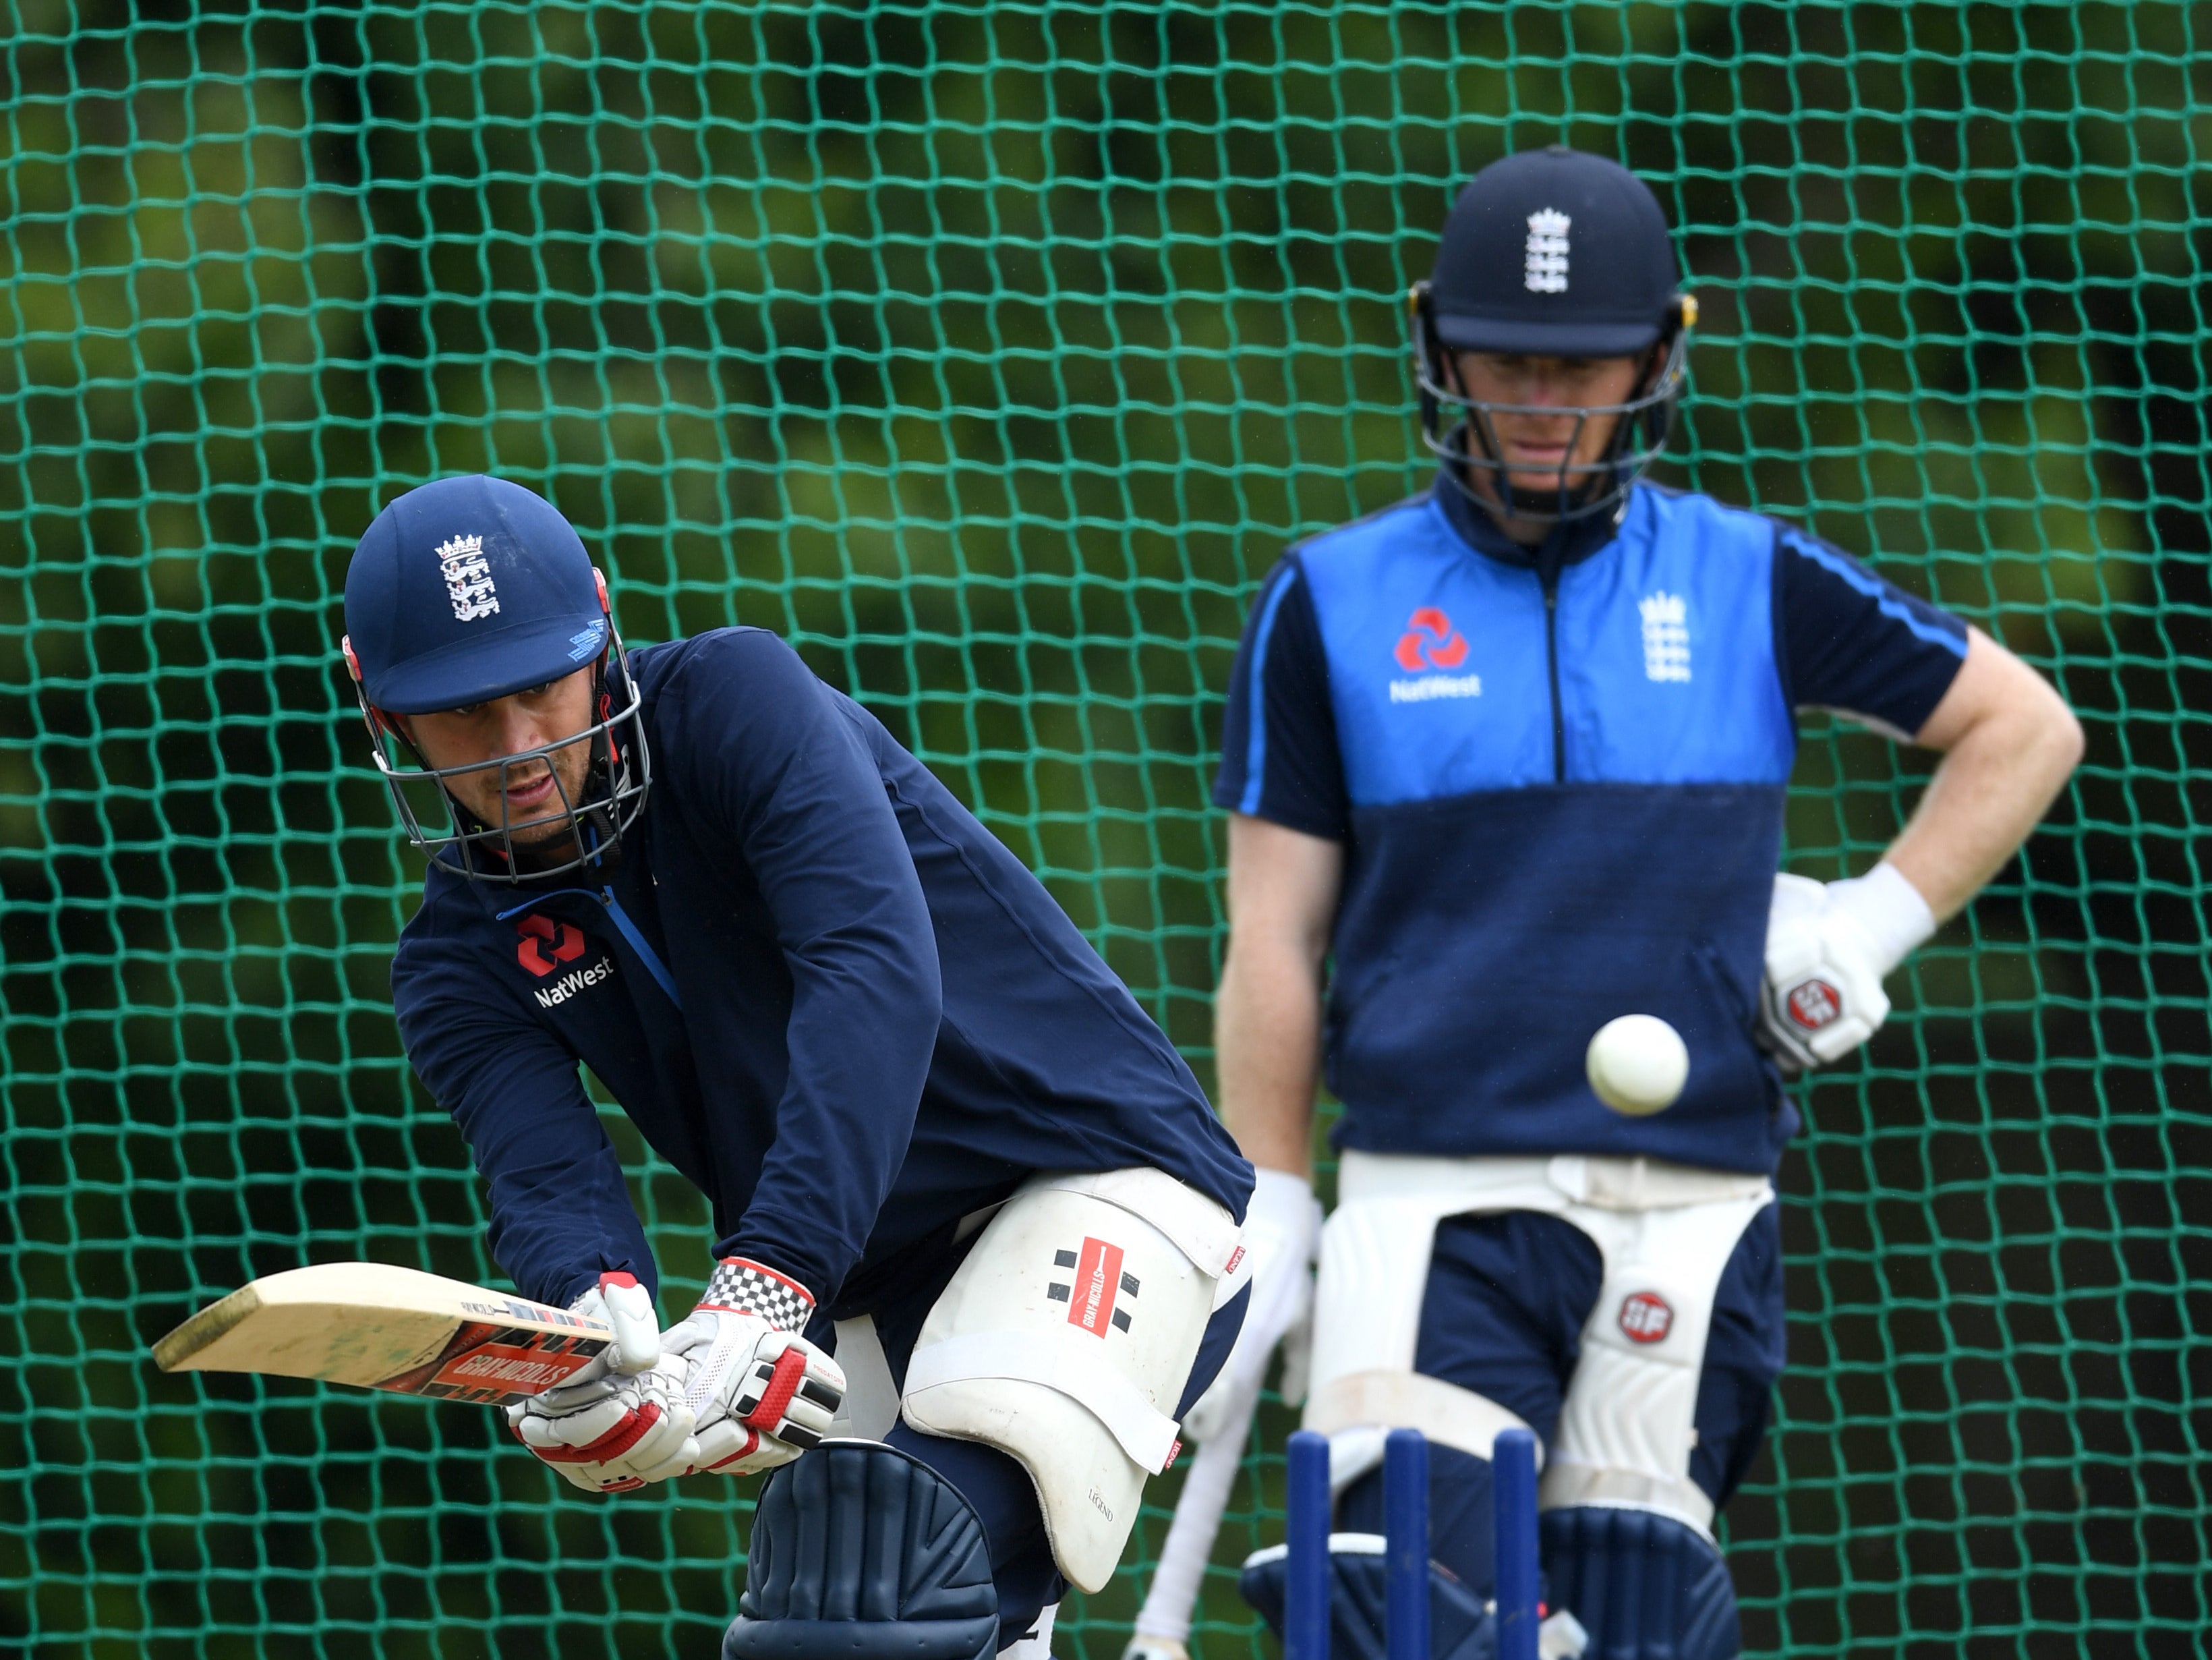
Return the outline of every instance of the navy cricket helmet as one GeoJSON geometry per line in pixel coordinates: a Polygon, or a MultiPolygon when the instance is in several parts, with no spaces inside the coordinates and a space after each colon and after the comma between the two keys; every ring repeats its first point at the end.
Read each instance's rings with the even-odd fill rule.
{"type": "Polygon", "coordinates": [[[1478,504],[1539,520],[1576,520],[1617,509],[1629,489],[1663,450],[1682,388],[1687,339],[1697,314],[1693,298],[1678,290],[1675,258],[1663,210],[1648,187],[1617,162],[1557,145],[1504,157],[1486,167],[1463,189],[1445,222],[1431,278],[1411,289],[1413,345],[1425,439],[1452,483],[1468,490],[1477,471],[1486,474],[1498,496],[1478,504]],[[1625,404],[1540,410],[1470,398],[1460,388],[1449,355],[1463,351],[1569,358],[1642,357],[1645,372],[1625,404]],[[1576,415],[1578,418],[1554,490],[1534,499],[1510,485],[1492,424],[1495,411],[1576,415]],[[1594,464],[1572,460],[1584,423],[1610,416],[1615,423],[1605,450],[1594,464]]]}
{"type": "Polygon", "coordinates": [[[607,599],[605,585],[574,530],[553,506],[525,488],[487,476],[442,478],[405,493],[384,508],[359,541],[346,575],[343,654],[373,740],[374,757],[408,836],[434,861],[471,879],[513,882],[571,869],[609,857],[643,806],[650,775],[637,690],[607,599]],[[589,721],[578,732],[535,748],[463,766],[430,767],[409,736],[406,717],[474,706],[562,679],[589,666],[593,675],[589,721]],[[509,779],[553,774],[559,806],[520,823],[485,824],[446,787],[451,779],[495,768],[502,803],[509,779]],[[577,745],[589,746],[583,792],[572,800],[554,758],[577,745]],[[451,819],[450,830],[428,828],[441,815],[451,819]]]}

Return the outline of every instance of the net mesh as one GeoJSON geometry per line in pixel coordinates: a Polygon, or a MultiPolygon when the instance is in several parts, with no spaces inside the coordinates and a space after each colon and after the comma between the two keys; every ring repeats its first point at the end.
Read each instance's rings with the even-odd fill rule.
{"type": "MultiPolygon", "coordinates": [[[[1795,517],[1980,623],[2053,676],[2086,721],[2090,759],[2031,851],[1892,982],[1898,1011],[1867,1056],[1802,1091],[1812,1127],[1784,1164],[1792,1361],[1770,1448],[1726,1524],[1753,1653],[2183,1654],[2205,1622],[2205,1347],[2212,1160],[2203,860],[2212,692],[2205,449],[2206,13],[2188,5],[1007,3],[243,5],[21,0],[0,16],[0,892],[9,1226],[0,1310],[0,1647],[36,1657],[713,1655],[738,1585],[745,1490],[690,1482],[607,1504],[571,1494],[473,1410],[276,1381],[156,1375],[146,1345],[199,1301],[301,1262],[370,1257],[497,1283],[460,1140],[405,1073],[386,1003],[388,953],[416,891],[331,660],[349,549],[381,502],[433,475],[490,469],[549,494],[616,579],[625,631],[652,641],[739,620],[776,629],[881,715],[1032,866],[1201,1067],[1219,941],[1220,829],[1205,793],[1241,608],[1285,543],[1420,489],[1399,313],[1457,180],[1504,150],[1559,140],[1625,159],[1655,185],[1678,228],[1705,317],[1670,480],[1795,517]]],[[[1878,738],[1810,727],[1789,818],[1793,867],[1822,877],[1865,866],[1925,773],[1878,738]]],[[[613,1120],[678,1307],[702,1274],[701,1206],[613,1120]]],[[[1216,1560],[1278,1537],[1283,1408],[1268,1407],[1216,1560]]],[[[1133,1572],[1064,1610],[1061,1651],[1111,1660],[1136,1602],[1133,1572]]],[[[1195,1642],[1206,1660],[1263,1652],[1224,1568],[1210,1578],[1195,1642]]],[[[1165,1529],[1151,1509],[1129,1559],[1148,1565],[1165,1529]]]]}

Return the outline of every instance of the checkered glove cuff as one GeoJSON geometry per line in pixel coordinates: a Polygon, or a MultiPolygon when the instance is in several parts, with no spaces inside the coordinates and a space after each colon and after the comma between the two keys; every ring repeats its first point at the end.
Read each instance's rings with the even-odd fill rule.
{"type": "Polygon", "coordinates": [[[726,1310],[752,1315],[781,1333],[801,1333],[814,1312],[815,1301],[804,1287],[769,1268],[746,1259],[734,1257],[720,1260],[698,1307],[707,1310],[726,1310]]]}

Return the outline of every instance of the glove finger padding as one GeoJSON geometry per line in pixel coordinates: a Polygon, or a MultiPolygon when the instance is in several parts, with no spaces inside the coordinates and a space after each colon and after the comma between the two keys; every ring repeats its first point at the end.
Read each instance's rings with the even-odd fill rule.
{"type": "MultiPolygon", "coordinates": [[[[698,1451],[693,1468],[741,1475],[768,1469],[793,1460],[825,1438],[846,1388],[843,1374],[831,1358],[804,1339],[763,1329],[750,1335],[740,1327],[714,1344],[725,1352],[700,1365],[702,1381],[686,1393],[696,1418],[698,1451]],[[741,1347],[744,1352],[732,1357],[726,1351],[741,1347]]],[[[687,1352],[696,1358],[702,1351],[695,1346],[687,1352]]],[[[684,1341],[672,1330],[670,1342],[684,1341]]]]}
{"type": "Polygon", "coordinates": [[[693,1413],[682,1399],[684,1376],[678,1369],[659,1368],[637,1379],[605,1377],[544,1392],[508,1409],[508,1422],[517,1438],[573,1485],[589,1492],[625,1491],[677,1473],[693,1461],[693,1413]]]}
{"type": "Polygon", "coordinates": [[[614,1330],[614,1343],[605,1353],[609,1369],[629,1376],[644,1372],[658,1363],[661,1354],[660,1331],[650,1294],[635,1276],[626,1272],[604,1272],[597,1283],[570,1304],[569,1311],[605,1323],[614,1330]]]}
{"type": "Polygon", "coordinates": [[[804,1338],[788,1337],[774,1353],[766,1341],[756,1351],[751,1371],[731,1406],[731,1414],[765,1434],[771,1434],[803,1451],[824,1438],[843,1397],[846,1379],[834,1360],[804,1338]]]}
{"type": "Polygon", "coordinates": [[[1788,1069],[1806,1070],[1837,1061],[1868,1041],[1886,1020],[1892,1006],[1877,978],[1853,971],[1849,964],[1829,959],[1782,976],[1770,976],[1763,1020],[1769,1044],[1788,1069]]]}
{"type": "Polygon", "coordinates": [[[1825,885],[1786,873],[1777,876],[1767,934],[1759,1037],[1789,1073],[1834,1061],[1869,1039],[1887,1018],[1892,1006],[1881,982],[1911,948],[1930,934],[1936,924],[1925,902],[1895,868],[1884,862],[1864,877],[1825,885]]]}
{"type": "Polygon", "coordinates": [[[743,1475],[787,1463],[824,1438],[845,1393],[846,1379],[833,1358],[794,1332],[813,1310],[811,1295],[779,1274],[742,1259],[726,1259],[719,1266],[707,1297],[691,1316],[662,1335],[665,1352],[684,1360],[690,1369],[684,1399],[694,1415],[697,1448],[691,1468],[743,1475]]]}

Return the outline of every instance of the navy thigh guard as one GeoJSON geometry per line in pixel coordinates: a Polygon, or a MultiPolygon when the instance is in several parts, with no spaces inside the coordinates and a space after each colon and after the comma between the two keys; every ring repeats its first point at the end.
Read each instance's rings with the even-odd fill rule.
{"type": "MultiPolygon", "coordinates": [[[[1417,1341],[1415,1370],[1482,1395],[1517,1415],[1549,1446],[1580,1354],[1580,1333],[1602,1286],[1603,1258],[1594,1241],[1565,1219],[1537,1212],[1509,1212],[1447,1218],[1437,1228],[1417,1341]]],[[[1778,1207],[1769,1206],[1750,1222],[1719,1280],[1694,1416],[1697,1435],[1689,1475],[1717,1504],[1724,1503],[1747,1471],[1764,1438],[1772,1389],[1784,1359],[1784,1319],[1778,1207]]],[[[1486,1599],[1494,1572],[1488,1461],[1437,1445],[1431,1449],[1431,1555],[1486,1599]]],[[[1339,1501],[1336,1526],[1350,1531],[1382,1531],[1382,1476],[1379,1468],[1351,1485],[1339,1501]]]]}
{"type": "Polygon", "coordinates": [[[958,1490],[921,1462],[879,1443],[831,1440],[774,1472],[762,1491],[749,1547],[747,1586],[723,1645],[724,1660],[988,1660],[998,1648],[999,1599],[982,1523],[958,1490]]]}

